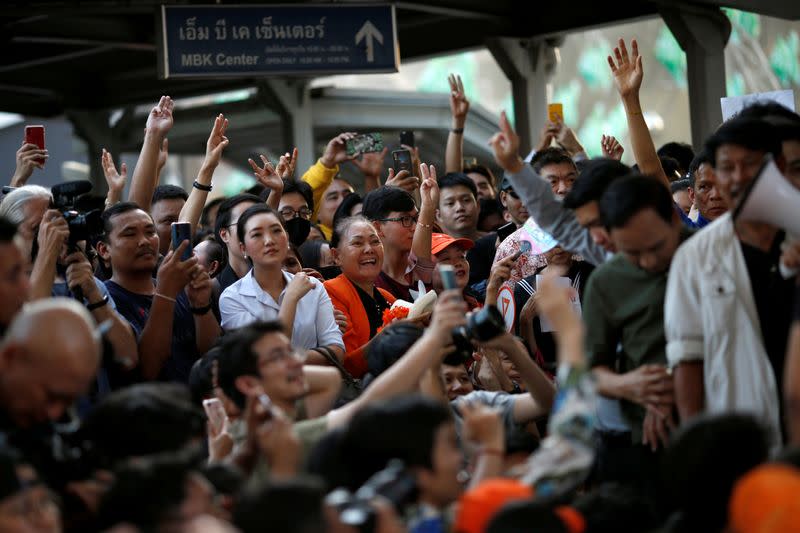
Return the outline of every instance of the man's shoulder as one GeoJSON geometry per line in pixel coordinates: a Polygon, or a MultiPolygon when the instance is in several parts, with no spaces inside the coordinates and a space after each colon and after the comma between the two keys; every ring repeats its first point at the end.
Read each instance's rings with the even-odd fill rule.
{"type": "Polygon", "coordinates": [[[687,255],[692,256],[703,255],[711,251],[710,247],[721,241],[729,240],[735,235],[732,218],[729,212],[699,230],[692,231],[685,239],[678,248],[675,254],[675,259],[679,260],[687,255]]]}

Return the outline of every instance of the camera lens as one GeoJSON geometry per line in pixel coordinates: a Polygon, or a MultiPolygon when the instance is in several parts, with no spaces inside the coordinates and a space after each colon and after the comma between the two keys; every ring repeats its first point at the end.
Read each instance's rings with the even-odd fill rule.
{"type": "Polygon", "coordinates": [[[467,332],[469,337],[481,342],[488,341],[496,337],[505,331],[505,321],[497,306],[487,305],[469,318],[467,326],[467,332]]]}

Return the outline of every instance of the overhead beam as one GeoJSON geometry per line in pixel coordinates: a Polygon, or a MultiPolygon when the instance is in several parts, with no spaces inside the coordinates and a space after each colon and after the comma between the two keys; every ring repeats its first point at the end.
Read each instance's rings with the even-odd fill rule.
{"type": "Polygon", "coordinates": [[[58,37],[36,36],[15,36],[11,38],[11,42],[18,43],[27,43],[74,46],[107,47],[138,51],[144,51],[148,52],[157,50],[156,45],[147,43],[127,42],[123,42],[87,39],[58,37]]]}
{"type": "Polygon", "coordinates": [[[0,73],[4,73],[27,69],[49,64],[72,60],[94,55],[112,50],[111,46],[100,46],[94,48],[45,57],[21,62],[17,63],[4,65],[0,66],[0,73]]]}

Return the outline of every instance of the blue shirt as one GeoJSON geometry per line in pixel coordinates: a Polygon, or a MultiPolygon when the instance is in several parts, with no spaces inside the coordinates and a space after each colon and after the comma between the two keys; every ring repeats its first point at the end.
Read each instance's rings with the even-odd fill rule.
{"type": "Polygon", "coordinates": [[[697,221],[691,220],[682,209],[675,204],[675,207],[680,216],[683,223],[686,227],[694,229],[700,229],[712,222],[706,219],[701,215],[699,213],[697,221]]]}

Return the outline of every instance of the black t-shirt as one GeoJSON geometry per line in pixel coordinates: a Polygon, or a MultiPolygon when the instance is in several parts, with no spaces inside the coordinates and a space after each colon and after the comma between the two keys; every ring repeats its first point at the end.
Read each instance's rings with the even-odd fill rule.
{"type": "Polygon", "coordinates": [[[373,295],[371,296],[358,286],[353,284],[361,300],[367,315],[370,327],[370,339],[376,335],[377,331],[383,324],[383,312],[390,307],[386,300],[377,288],[373,288],[373,295]]]}
{"type": "Polygon", "coordinates": [[[475,241],[475,246],[467,252],[467,259],[470,265],[469,286],[473,285],[489,278],[497,247],[496,244],[497,236],[497,232],[491,232],[475,241]]]}
{"type": "MultiPolygon", "coordinates": [[[[777,235],[769,252],[765,253],[759,249],[743,243],[741,245],[751,284],[762,333],[762,340],[779,386],[782,382],[786,351],[794,304],[796,276],[786,280],[781,276],[779,269],[781,251],[780,247],[785,235],[781,232],[777,235]]],[[[781,420],[783,424],[783,397],[779,394],[781,406],[781,420]]]]}
{"type": "MultiPolygon", "coordinates": [[[[173,324],[172,331],[171,355],[166,361],[159,376],[159,380],[187,383],[191,367],[200,355],[197,351],[196,342],[196,333],[193,315],[190,310],[190,304],[185,294],[182,290],[176,298],[177,302],[174,306],[173,324]]],[[[116,303],[118,313],[126,319],[134,329],[138,339],[141,335],[149,318],[153,296],[137,294],[129,291],[110,280],[105,282],[109,292],[116,303]]]]}

